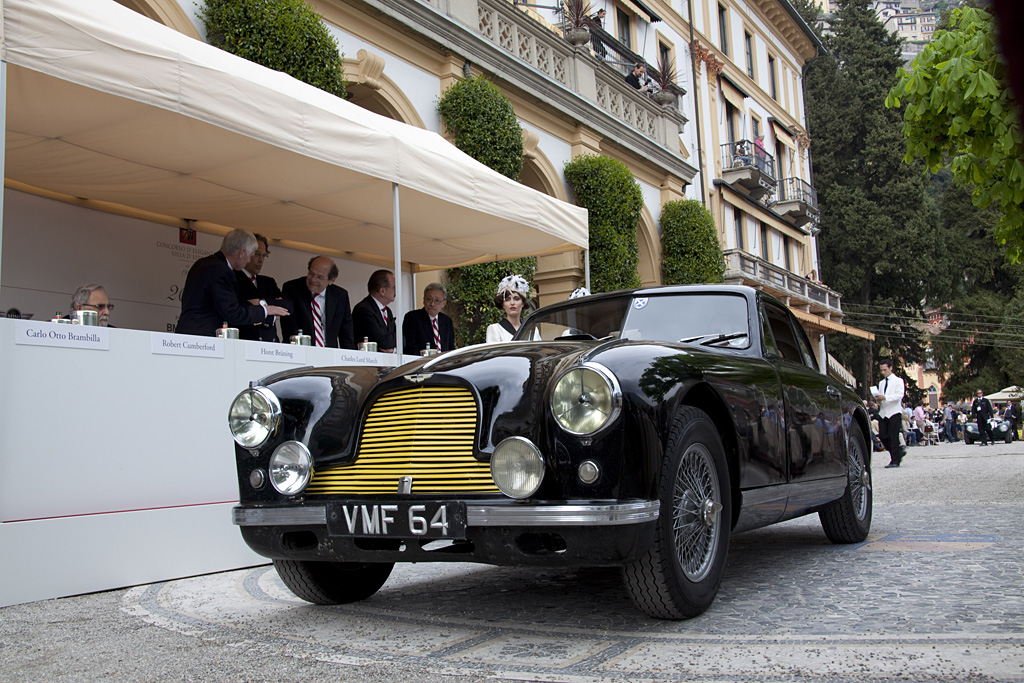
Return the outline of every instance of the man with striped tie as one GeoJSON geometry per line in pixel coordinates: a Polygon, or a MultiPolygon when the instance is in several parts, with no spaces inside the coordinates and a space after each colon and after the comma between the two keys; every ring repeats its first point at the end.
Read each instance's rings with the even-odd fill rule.
{"type": "Polygon", "coordinates": [[[354,306],[352,311],[354,332],[357,342],[361,342],[365,339],[377,343],[377,351],[390,353],[394,351],[396,346],[396,322],[394,314],[388,305],[396,299],[396,287],[394,275],[391,271],[382,269],[372,272],[367,285],[368,295],[354,306]]]}
{"type": "Polygon", "coordinates": [[[287,281],[281,289],[288,302],[292,315],[281,320],[283,334],[286,339],[302,330],[303,334],[309,334],[313,346],[355,349],[351,309],[347,290],[333,284],[339,275],[338,267],[331,258],[321,255],[309,260],[307,277],[287,281]]]}
{"type": "Polygon", "coordinates": [[[454,330],[451,318],[440,311],[446,303],[446,289],[439,283],[435,282],[427,285],[423,294],[423,308],[411,311],[403,318],[403,353],[411,355],[417,355],[428,347],[442,351],[454,350],[454,330]]]}

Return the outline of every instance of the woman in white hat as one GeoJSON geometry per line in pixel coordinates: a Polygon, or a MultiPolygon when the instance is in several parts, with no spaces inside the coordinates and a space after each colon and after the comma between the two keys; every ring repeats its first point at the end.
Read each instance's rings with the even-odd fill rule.
{"type": "Polygon", "coordinates": [[[531,305],[529,297],[529,283],[519,274],[504,277],[499,284],[494,300],[496,307],[504,311],[506,317],[502,321],[488,326],[486,332],[486,343],[509,342],[521,326],[523,309],[531,305]]]}

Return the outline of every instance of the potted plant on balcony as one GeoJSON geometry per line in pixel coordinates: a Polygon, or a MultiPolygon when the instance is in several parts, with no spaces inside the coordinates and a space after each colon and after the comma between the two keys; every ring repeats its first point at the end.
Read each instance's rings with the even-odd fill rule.
{"type": "Polygon", "coordinates": [[[586,0],[563,0],[563,9],[565,25],[565,39],[577,48],[590,42],[590,3],[586,0]]]}
{"type": "Polygon", "coordinates": [[[657,74],[654,75],[653,81],[657,89],[652,95],[652,99],[659,104],[664,105],[669,105],[675,102],[676,96],[674,91],[675,87],[676,72],[674,68],[663,56],[659,56],[657,74]]]}

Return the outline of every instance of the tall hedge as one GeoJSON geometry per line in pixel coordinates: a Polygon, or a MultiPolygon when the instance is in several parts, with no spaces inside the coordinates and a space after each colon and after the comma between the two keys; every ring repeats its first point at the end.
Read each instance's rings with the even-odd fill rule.
{"type": "Polygon", "coordinates": [[[663,205],[661,215],[662,269],[664,284],[719,283],[723,281],[725,269],[723,254],[712,215],[698,200],[688,199],[670,201],[663,205]]]}
{"type": "Polygon", "coordinates": [[[575,196],[576,204],[588,209],[591,283],[591,290],[596,293],[639,287],[641,283],[637,268],[639,259],[636,232],[643,203],[639,185],[626,166],[620,161],[604,156],[584,155],[565,164],[565,176],[575,196]]]}
{"type": "Polygon", "coordinates": [[[342,57],[337,43],[320,16],[301,0],[205,0],[199,11],[199,16],[204,22],[209,43],[224,50],[269,68],[284,72],[302,81],[340,97],[347,96],[342,57]]]}
{"type": "MultiPolygon", "coordinates": [[[[438,102],[438,111],[446,128],[453,134],[456,146],[465,153],[509,178],[517,181],[523,165],[522,131],[510,102],[496,86],[481,76],[460,80],[447,89],[438,102]]],[[[503,312],[495,307],[493,301],[499,281],[509,274],[520,274],[532,283],[536,267],[536,257],[525,257],[451,269],[447,270],[448,286],[448,303],[457,318],[455,333],[457,347],[485,341],[486,326],[503,319],[503,312]]]]}
{"type": "Polygon", "coordinates": [[[523,164],[522,132],[511,103],[498,87],[483,77],[479,76],[458,81],[447,89],[438,102],[438,110],[447,129],[454,137],[455,145],[461,150],[487,166],[514,180],[518,180],[523,164]]]}

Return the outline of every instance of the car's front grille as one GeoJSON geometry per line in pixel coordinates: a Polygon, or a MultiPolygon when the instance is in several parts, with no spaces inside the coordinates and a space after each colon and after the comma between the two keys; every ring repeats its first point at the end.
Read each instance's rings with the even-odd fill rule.
{"type": "Polygon", "coordinates": [[[489,465],[473,458],[477,424],[477,408],[472,392],[462,387],[413,387],[388,393],[377,398],[370,410],[363,428],[355,462],[350,465],[315,471],[311,482],[305,491],[309,494],[352,494],[397,493],[400,477],[411,476],[413,494],[478,493],[499,492],[490,475],[489,465]]]}

